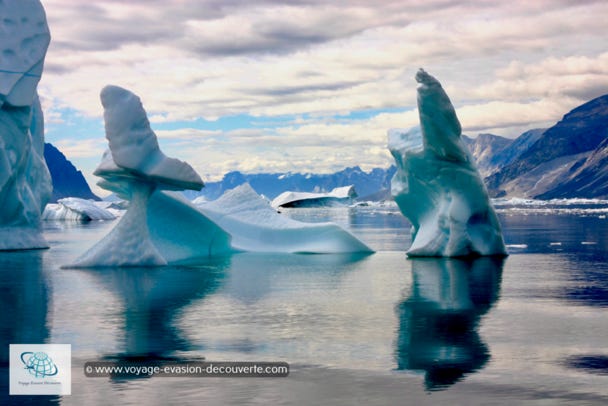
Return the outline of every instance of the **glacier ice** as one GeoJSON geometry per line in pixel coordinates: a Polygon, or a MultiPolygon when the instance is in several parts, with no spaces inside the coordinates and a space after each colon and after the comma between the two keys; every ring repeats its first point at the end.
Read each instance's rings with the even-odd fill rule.
{"type": "Polygon", "coordinates": [[[47,204],[42,215],[43,220],[91,221],[106,220],[114,220],[117,216],[105,207],[110,206],[101,202],[96,202],[79,198],[70,197],[58,200],[57,204],[47,204]]]}
{"type": "Polygon", "coordinates": [[[156,136],[151,128],[140,98],[128,90],[115,86],[105,86],[100,96],[103,107],[106,133],[110,148],[105,152],[99,165],[94,174],[103,178],[99,185],[130,201],[129,207],[117,225],[100,241],[76,260],[72,267],[157,266],[161,266],[174,261],[229,250],[229,235],[209,221],[188,202],[159,192],[163,190],[201,189],[204,185],[197,173],[187,163],[165,156],[160,150],[156,136]]]}
{"type": "Polygon", "coordinates": [[[337,187],[327,193],[321,193],[299,192],[287,191],[280,194],[271,202],[271,206],[275,208],[284,207],[312,207],[338,205],[344,203],[348,204],[352,202],[352,200],[358,196],[353,185],[349,186],[337,187]]]}
{"type": "Polygon", "coordinates": [[[46,203],[50,198],[52,190],[51,178],[43,156],[44,146],[43,116],[36,90],[43,69],[44,59],[50,40],[50,34],[43,6],[38,0],[7,0],[0,2],[0,14],[2,18],[0,33],[0,42],[3,50],[0,59],[0,206],[0,250],[45,248],[49,246],[41,234],[40,218],[46,203]]]}
{"type": "Polygon", "coordinates": [[[507,255],[499,221],[489,199],[488,193],[471,156],[461,138],[461,127],[450,100],[437,79],[421,69],[416,73],[420,126],[407,131],[390,130],[388,136],[388,147],[395,160],[398,169],[391,182],[391,192],[401,211],[412,223],[412,244],[407,252],[408,256],[445,256],[450,257],[476,255],[507,255]]]}
{"type": "Polygon", "coordinates": [[[201,202],[197,204],[202,213],[232,235],[232,245],[236,250],[275,253],[339,253],[372,252],[369,247],[350,233],[334,223],[307,223],[294,220],[277,213],[268,202],[255,192],[247,182],[236,188],[228,191],[220,198],[211,202],[201,202]]]}

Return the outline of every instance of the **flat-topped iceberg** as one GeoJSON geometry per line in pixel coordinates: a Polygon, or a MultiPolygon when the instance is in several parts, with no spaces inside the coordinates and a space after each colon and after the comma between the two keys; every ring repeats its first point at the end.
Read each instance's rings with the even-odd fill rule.
{"type": "Polygon", "coordinates": [[[44,147],[44,133],[42,112],[36,91],[37,85],[41,77],[46,53],[50,40],[50,34],[43,6],[38,0],[0,0],[0,43],[2,47],[0,60],[0,250],[47,248],[49,246],[41,234],[40,217],[51,195],[52,189],[51,177],[43,157],[44,147]]]}
{"type": "Polygon", "coordinates": [[[312,207],[327,206],[349,204],[358,196],[353,185],[348,186],[338,187],[327,193],[296,192],[290,191],[283,192],[272,201],[271,206],[275,208],[284,207],[312,207]]]}
{"type": "Polygon", "coordinates": [[[71,221],[97,221],[114,220],[117,216],[108,209],[111,204],[103,202],[96,202],[79,198],[69,197],[57,201],[57,204],[47,204],[42,215],[42,220],[71,221]]]}
{"type": "Polygon", "coordinates": [[[418,82],[418,107],[421,125],[406,131],[389,130],[388,147],[397,164],[397,172],[391,181],[391,192],[401,211],[412,223],[412,245],[406,253],[410,256],[445,256],[449,257],[477,255],[507,255],[499,221],[489,199],[488,193],[471,156],[461,138],[461,127],[451,102],[439,82],[421,68],[415,77],[418,82]]]}
{"type": "Polygon", "coordinates": [[[283,253],[338,253],[373,252],[368,246],[344,229],[333,223],[306,223],[294,220],[278,213],[272,208],[266,200],[259,195],[247,183],[228,191],[220,198],[211,202],[201,202],[196,205],[206,216],[215,222],[232,235],[232,245],[235,249],[245,251],[283,253]]]}

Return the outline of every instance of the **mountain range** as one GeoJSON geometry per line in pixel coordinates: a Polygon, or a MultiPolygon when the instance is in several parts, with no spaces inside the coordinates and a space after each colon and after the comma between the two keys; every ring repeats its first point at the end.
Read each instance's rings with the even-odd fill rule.
{"type": "Polygon", "coordinates": [[[604,95],[588,102],[572,110],[553,126],[547,129],[537,129],[526,132],[514,140],[488,134],[483,134],[474,139],[464,138],[477,163],[492,197],[512,196],[542,199],[561,198],[608,198],[608,95],[604,95]]]}
{"type": "MultiPolygon", "coordinates": [[[[551,128],[530,130],[513,139],[491,134],[481,134],[474,138],[462,136],[477,164],[492,197],[524,197],[541,199],[562,198],[608,198],[608,94],[585,103],[569,112],[551,128]]],[[[360,199],[381,200],[389,198],[390,180],[397,169],[393,166],[363,171],[358,165],[330,174],[272,173],[245,174],[238,171],[229,172],[218,182],[208,182],[201,192],[188,191],[183,193],[191,199],[201,196],[210,201],[219,197],[226,191],[247,182],[260,194],[272,199],[284,191],[309,192],[328,192],[337,187],[354,185],[360,199]]],[[[82,174],[65,157],[62,153],[50,144],[45,144],[45,156],[53,181],[53,201],[67,196],[98,199],[91,191],[82,174]]]]}
{"type": "Polygon", "coordinates": [[[363,171],[360,167],[355,166],[330,174],[277,173],[273,174],[262,173],[256,174],[246,174],[236,171],[227,173],[220,182],[208,182],[200,192],[187,191],[183,193],[190,199],[200,196],[204,197],[208,200],[213,200],[219,197],[226,191],[248,182],[256,192],[263,195],[269,199],[273,199],[284,191],[307,192],[328,192],[337,187],[353,185],[359,197],[375,197],[370,195],[389,189],[390,180],[397,169],[393,166],[387,169],[381,168],[375,168],[368,172],[363,171]]]}

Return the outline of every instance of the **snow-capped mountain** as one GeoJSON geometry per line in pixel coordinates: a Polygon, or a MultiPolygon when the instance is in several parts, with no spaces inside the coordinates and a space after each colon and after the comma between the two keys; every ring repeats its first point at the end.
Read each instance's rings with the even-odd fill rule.
{"type": "Polygon", "coordinates": [[[249,183],[256,192],[265,196],[271,200],[284,191],[305,192],[328,192],[338,187],[353,185],[359,197],[364,197],[376,193],[381,190],[389,188],[390,182],[396,168],[392,166],[387,169],[375,168],[368,172],[363,171],[360,167],[356,166],[331,174],[274,173],[244,174],[237,171],[227,173],[220,182],[208,182],[201,192],[185,192],[186,196],[191,199],[202,196],[209,200],[213,200],[219,197],[226,191],[234,188],[244,183],[249,183]]]}

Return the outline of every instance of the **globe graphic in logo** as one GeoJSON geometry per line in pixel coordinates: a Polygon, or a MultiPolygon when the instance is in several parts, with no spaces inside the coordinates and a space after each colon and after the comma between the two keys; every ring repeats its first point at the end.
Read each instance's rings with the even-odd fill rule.
{"type": "Polygon", "coordinates": [[[58,368],[53,362],[51,358],[44,352],[23,352],[21,355],[21,359],[29,373],[34,376],[38,378],[42,378],[55,375],[58,373],[58,368]]]}

